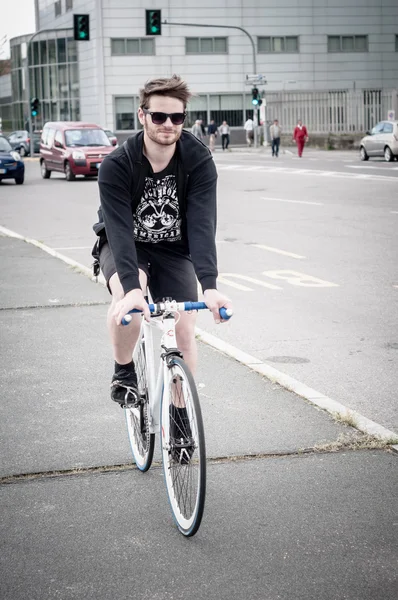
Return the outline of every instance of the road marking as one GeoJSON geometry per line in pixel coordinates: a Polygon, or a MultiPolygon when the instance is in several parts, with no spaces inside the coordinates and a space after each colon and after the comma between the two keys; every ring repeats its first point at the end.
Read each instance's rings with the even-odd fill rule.
{"type": "Polygon", "coordinates": [[[261,199],[272,201],[276,201],[283,202],[292,203],[305,204],[312,205],[323,206],[323,203],[314,202],[308,201],[292,200],[284,199],[280,199],[268,197],[261,197],[261,199]]]}
{"type": "Polygon", "coordinates": [[[391,214],[398,214],[398,211],[391,211],[391,214]]]}
{"type": "Polygon", "coordinates": [[[59,251],[60,250],[77,250],[92,249],[92,246],[78,246],[76,247],[56,247],[52,249],[59,251]]]}
{"type": "Polygon", "coordinates": [[[247,276],[239,274],[231,273],[221,273],[218,277],[218,281],[242,291],[254,291],[253,288],[246,286],[230,280],[230,278],[234,278],[257,285],[273,290],[281,290],[282,288],[273,284],[270,284],[260,280],[247,276]]]}
{"type": "MultiPolygon", "coordinates": [[[[263,167],[255,172],[257,173],[262,174],[273,173],[278,173],[298,175],[312,175],[322,177],[333,177],[349,179],[358,179],[369,178],[373,181],[397,181],[397,177],[373,174],[368,176],[344,171],[330,171],[306,169],[295,169],[287,167],[273,167],[261,166],[263,167]]],[[[217,169],[221,171],[228,170],[249,171],[250,167],[242,164],[234,165],[227,165],[224,163],[217,163],[217,169]]],[[[398,168],[394,167],[387,170],[398,170],[398,168]]]]}
{"type": "Polygon", "coordinates": [[[299,259],[304,259],[307,257],[293,253],[275,248],[259,244],[251,244],[251,246],[263,249],[268,251],[277,253],[283,255],[299,259]]]}
{"type": "Polygon", "coordinates": [[[264,271],[262,275],[276,279],[280,279],[284,280],[292,285],[303,287],[339,287],[339,285],[334,283],[323,280],[315,277],[291,270],[278,270],[272,271],[264,271]]]}
{"type": "Polygon", "coordinates": [[[369,165],[348,165],[348,168],[359,169],[372,169],[389,171],[392,170],[398,170],[398,167],[379,166],[369,165]]]}
{"type": "MultiPolygon", "coordinates": [[[[250,368],[271,381],[277,383],[286,389],[307,400],[312,404],[330,413],[334,416],[339,415],[343,417],[347,416],[354,420],[356,429],[387,441],[398,437],[397,433],[388,429],[353,410],[330,398],[271,366],[214,336],[196,327],[195,332],[198,339],[250,368]]],[[[34,239],[29,238],[0,226],[0,233],[8,237],[19,239],[36,246],[51,255],[70,265],[78,268],[93,281],[106,287],[106,282],[102,275],[97,279],[92,276],[92,270],[69,258],[58,253],[51,248],[34,239]]]]}

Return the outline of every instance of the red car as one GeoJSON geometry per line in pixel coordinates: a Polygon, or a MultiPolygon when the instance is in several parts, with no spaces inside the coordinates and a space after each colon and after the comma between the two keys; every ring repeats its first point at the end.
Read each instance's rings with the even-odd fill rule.
{"type": "Polygon", "coordinates": [[[47,180],[53,171],[64,172],[68,181],[73,181],[78,174],[87,177],[96,177],[101,164],[104,157],[114,150],[114,147],[103,129],[95,124],[80,122],[47,122],[43,128],[40,144],[40,164],[42,177],[47,180]]]}

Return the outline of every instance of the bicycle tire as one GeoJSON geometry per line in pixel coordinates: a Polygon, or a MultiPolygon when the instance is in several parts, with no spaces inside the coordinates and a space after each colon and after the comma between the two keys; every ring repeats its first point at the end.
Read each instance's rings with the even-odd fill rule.
{"type": "MultiPolygon", "coordinates": [[[[161,408],[161,436],[163,467],[165,483],[173,516],[179,530],[185,537],[193,536],[198,530],[202,520],[205,502],[206,484],[206,455],[204,431],[199,399],[195,383],[192,375],[184,361],[176,355],[169,360],[169,377],[163,389],[161,408]],[[177,404],[181,408],[186,410],[189,425],[184,429],[184,436],[179,443],[173,436],[176,429],[174,415],[177,404]]],[[[186,427],[186,423],[178,427],[186,427]]]]}
{"type": "Polygon", "coordinates": [[[146,361],[145,342],[143,333],[141,330],[133,355],[134,364],[137,375],[137,379],[139,394],[139,402],[137,406],[125,409],[126,422],[129,439],[133,457],[137,467],[141,472],[145,472],[150,468],[153,459],[155,440],[155,434],[149,432],[148,409],[149,398],[148,391],[146,361]]]}

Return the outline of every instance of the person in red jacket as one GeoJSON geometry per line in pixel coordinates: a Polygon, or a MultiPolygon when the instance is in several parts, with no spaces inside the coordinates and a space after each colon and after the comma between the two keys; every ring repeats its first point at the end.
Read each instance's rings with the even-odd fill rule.
{"type": "Polygon", "coordinates": [[[308,133],[306,127],[302,125],[302,121],[299,120],[297,125],[294,130],[293,137],[293,141],[297,142],[298,152],[298,156],[302,158],[302,155],[305,143],[309,140],[308,133]]]}

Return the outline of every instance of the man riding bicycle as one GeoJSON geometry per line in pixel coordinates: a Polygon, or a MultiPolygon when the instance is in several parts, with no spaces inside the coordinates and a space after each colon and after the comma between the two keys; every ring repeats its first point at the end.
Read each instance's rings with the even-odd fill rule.
{"type": "MultiPolygon", "coordinates": [[[[140,317],[136,314],[128,327],[121,326],[121,318],[133,309],[139,309],[149,321],[149,312],[144,293],[148,286],[155,303],[167,297],[177,301],[197,301],[197,278],[201,286],[205,303],[212,312],[216,322],[220,323],[219,308],[232,308],[230,300],[216,289],[217,261],[215,241],[216,227],[216,192],[217,174],[211,153],[206,146],[183,128],[187,103],[191,95],[186,83],[176,75],[170,78],[161,78],[147,82],[140,92],[140,106],[137,114],[144,130],[132,136],[121,146],[104,159],[99,174],[100,203],[99,220],[93,227],[99,239],[92,253],[98,260],[112,298],[107,321],[115,358],[115,370],[111,385],[111,398],[122,405],[135,402],[138,396],[137,381],[132,354],[139,333],[140,317]]],[[[195,334],[196,312],[180,314],[176,329],[177,343],[191,371],[195,372],[197,360],[195,334]]]]}

